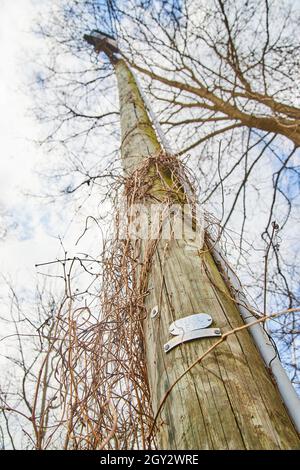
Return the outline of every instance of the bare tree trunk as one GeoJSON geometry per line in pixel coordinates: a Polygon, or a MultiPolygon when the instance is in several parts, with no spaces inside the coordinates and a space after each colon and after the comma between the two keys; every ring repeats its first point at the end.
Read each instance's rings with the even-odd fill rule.
{"type": "MultiPolygon", "coordinates": [[[[278,391],[248,331],[244,330],[237,335],[232,335],[209,354],[178,382],[166,398],[166,393],[179,376],[199,357],[205,353],[218,339],[204,338],[182,344],[168,352],[164,351],[164,344],[170,340],[169,327],[173,321],[191,314],[205,312],[213,318],[213,327],[224,333],[243,325],[238,309],[206,245],[197,241],[182,239],[158,240],[156,244],[145,243],[140,253],[141,274],[147,260],[147,251],[152,247],[151,262],[148,275],[145,279],[150,294],[146,297],[147,316],[144,321],[144,339],[152,404],[154,415],[159,411],[156,421],[159,447],[163,449],[293,449],[300,448],[299,438],[282,402],[278,391]],[[158,315],[151,319],[150,313],[154,306],[158,306],[158,315]]],[[[122,159],[125,172],[130,175],[145,158],[161,152],[161,148],[149,118],[133,75],[123,60],[117,60],[115,65],[120,97],[122,142],[122,159]]]]}

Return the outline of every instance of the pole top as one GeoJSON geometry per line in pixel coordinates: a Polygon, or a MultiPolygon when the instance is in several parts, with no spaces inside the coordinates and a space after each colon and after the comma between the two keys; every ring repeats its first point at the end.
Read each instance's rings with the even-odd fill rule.
{"type": "Polygon", "coordinates": [[[102,32],[98,30],[92,30],[89,34],[85,34],[83,38],[91,45],[94,46],[96,52],[104,52],[108,57],[111,60],[115,58],[115,54],[119,54],[119,50],[116,39],[112,36],[106,33],[102,32]]]}

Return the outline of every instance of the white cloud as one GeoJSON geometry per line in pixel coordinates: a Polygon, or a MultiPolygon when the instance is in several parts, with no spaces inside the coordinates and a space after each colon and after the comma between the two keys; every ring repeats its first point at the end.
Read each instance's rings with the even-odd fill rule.
{"type": "MultiPolygon", "coordinates": [[[[43,152],[33,141],[39,137],[39,126],[29,112],[32,102],[29,90],[24,90],[31,66],[29,59],[40,47],[39,39],[32,33],[33,21],[36,10],[33,0],[0,0],[1,5],[0,28],[0,142],[0,223],[1,229],[0,234],[5,231],[4,225],[15,226],[14,230],[9,231],[6,239],[0,242],[0,255],[1,273],[12,278],[16,286],[20,288],[26,287],[34,288],[36,281],[36,273],[35,264],[46,260],[49,261],[56,258],[60,250],[57,236],[65,234],[70,223],[70,218],[67,211],[62,216],[55,205],[43,205],[39,200],[25,196],[26,191],[35,194],[39,192],[41,181],[35,172],[47,157],[43,152]]],[[[71,223],[68,234],[70,239],[74,240],[71,223]]]]}

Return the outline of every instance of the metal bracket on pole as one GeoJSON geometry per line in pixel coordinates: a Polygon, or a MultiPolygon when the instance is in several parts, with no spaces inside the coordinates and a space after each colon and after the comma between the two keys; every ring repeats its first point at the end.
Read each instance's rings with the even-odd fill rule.
{"type": "Polygon", "coordinates": [[[200,314],[195,314],[184,317],[177,320],[172,323],[169,328],[170,333],[176,336],[164,345],[164,351],[168,352],[172,349],[180,344],[197,339],[211,337],[220,337],[222,334],[220,328],[206,328],[212,324],[212,318],[210,315],[203,313],[198,313],[200,314]]]}

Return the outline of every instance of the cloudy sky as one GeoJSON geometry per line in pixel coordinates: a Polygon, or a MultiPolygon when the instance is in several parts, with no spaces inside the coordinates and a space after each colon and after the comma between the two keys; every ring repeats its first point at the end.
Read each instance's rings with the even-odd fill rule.
{"type": "Polygon", "coordinates": [[[39,138],[40,130],[31,110],[33,103],[28,87],[36,53],[40,51],[41,45],[37,37],[33,34],[32,30],[37,9],[34,0],[0,0],[0,52],[1,56],[0,69],[0,139],[1,143],[0,172],[0,233],[4,236],[0,242],[0,253],[1,273],[12,280],[17,289],[33,288],[36,282],[36,273],[35,264],[55,259],[60,251],[58,236],[69,238],[68,245],[71,250],[74,237],[72,221],[50,204],[46,204],[41,198],[25,196],[29,193],[41,194],[43,182],[36,171],[49,156],[42,148],[33,142],[39,138]]]}
{"type": "MultiPolygon", "coordinates": [[[[55,205],[37,197],[27,197],[27,192],[36,195],[42,194],[46,181],[36,173],[47,164],[51,166],[53,155],[49,155],[44,148],[33,143],[40,137],[41,130],[31,111],[34,104],[29,85],[32,73],[36,65],[35,60],[43,46],[37,36],[32,32],[38,11],[47,7],[48,0],[0,0],[0,51],[2,59],[0,63],[0,183],[0,260],[2,275],[9,277],[16,289],[34,288],[37,278],[36,264],[54,260],[61,255],[60,245],[58,237],[62,237],[71,256],[81,251],[88,252],[87,248],[77,247],[75,243],[85,224],[84,214],[74,219],[74,211],[68,211],[59,200],[55,205]],[[9,231],[5,234],[7,226],[9,231]]],[[[298,238],[299,228],[295,225],[288,231],[290,240],[285,239],[286,250],[294,244],[293,233],[298,238]]],[[[263,256],[258,252],[258,261],[263,268],[263,256]]],[[[255,222],[256,226],[264,223],[264,218],[255,222]]],[[[269,167],[272,172],[273,155],[269,167]]],[[[237,226],[240,219],[235,215],[237,226]]],[[[93,203],[89,200],[89,211],[93,203]]],[[[261,176],[267,176],[271,182],[271,178],[269,174],[261,176]]],[[[253,254],[252,261],[256,262],[253,254]]],[[[258,210],[255,203],[254,210],[258,210]]],[[[85,244],[90,243],[85,239],[85,244]]]]}

